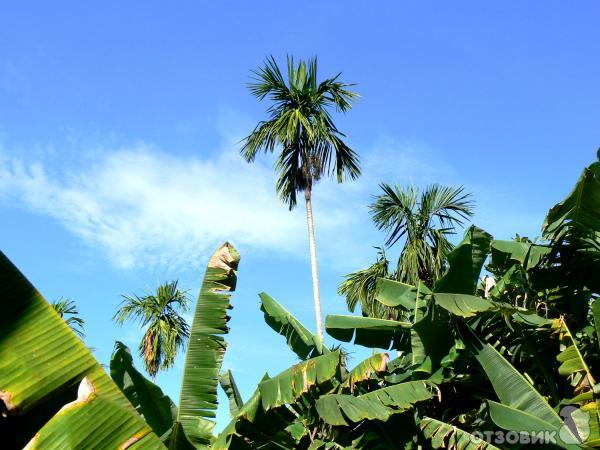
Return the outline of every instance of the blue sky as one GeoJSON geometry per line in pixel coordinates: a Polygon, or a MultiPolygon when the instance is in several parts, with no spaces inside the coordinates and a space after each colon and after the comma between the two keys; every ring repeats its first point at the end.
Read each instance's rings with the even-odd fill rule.
{"type": "MultiPolygon", "coordinates": [[[[242,252],[238,289],[234,299],[226,367],[232,370],[246,399],[266,370],[275,374],[295,361],[282,340],[263,324],[256,293],[266,290],[311,327],[314,322],[303,207],[291,213],[275,199],[271,161],[265,158],[250,167],[237,155],[238,143],[264,115],[265,105],[257,103],[244,86],[251,72],[271,53],[282,62],[287,53],[303,58],[318,54],[321,77],[343,72],[343,79],[355,83],[362,97],[349,114],[337,121],[362,159],[363,177],[355,184],[338,186],[326,181],[316,188],[314,204],[324,313],[345,313],[344,301],[335,294],[342,275],[369,264],[384,238],[369,222],[367,206],[381,181],[422,186],[434,182],[465,185],[474,195],[478,210],[473,222],[502,239],[518,233],[536,236],[548,208],[566,195],[585,165],[593,160],[600,141],[598,120],[600,48],[597,32],[600,4],[592,1],[572,4],[556,1],[506,2],[376,2],[308,2],[292,7],[284,2],[133,2],[58,2],[4,2],[0,21],[0,247],[50,301],[65,296],[75,299],[86,322],[87,342],[101,362],[108,363],[115,338],[135,347],[141,333],[133,326],[115,327],[110,321],[122,293],[151,291],[159,282],[177,278],[195,299],[207,257],[220,242],[230,239],[242,252]]],[[[177,400],[182,362],[158,378],[158,383],[177,400]]],[[[219,413],[220,429],[228,418],[225,403],[219,413]]]]}

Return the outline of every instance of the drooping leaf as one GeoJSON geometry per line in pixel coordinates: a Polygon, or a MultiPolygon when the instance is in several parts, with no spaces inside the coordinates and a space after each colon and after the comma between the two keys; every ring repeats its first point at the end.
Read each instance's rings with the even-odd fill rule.
{"type": "Polygon", "coordinates": [[[302,360],[324,354],[329,353],[329,349],[324,346],[320,338],[316,335],[312,333],[289,312],[281,305],[267,294],[263,292],[259,295],[261,302],[261,309],[264,314],[265,322],[274,330],[279,334],[285,337],[288,345],[298,356],[302,360]]]}
{"type": "Polygon", "coordinates": [[[378,278],[376,285],[376,300],[387,306],[395,307],[397,306],[401,306],[406,309],[412,311],[415,306],[417,291],[416,287],[411,285],[383,278],[378,278]]]}
{"type": "Polygon", "coordinates": [[[417,402],[433,398],[433,393],[426,383],[422,381],[412,381],[380,389],[358,396],[339,394],[329,394],[321,396],[316,403],[316,408],[320,418],[330,425],[346,425],[350,422],[356,423],[362,420],[375,420],[386,421],[391,414],[399,413],[408,409],[417,402]]]}
{"type": "Polygon", "coordinates": [[[463,240],[448,256],[449,268],[442,278],[439,279],[435,285],[434,292],[457,293],[468,294],[472,295],[476,293],[477,286],[481,270],[490,250],[490,244],[492,240],[492,236],[483,230],[472,225],[466,232],[463,240]]]}
{"type": "MultiPolygon", "coordinates": [[[[68,326],[4,254],[0,253],[0,376],[0,401],[4,404],[3,411],[6,415],[19,416],[11,418],[10,430],[3,430],[3,446],[21,448],[38,432],[38,437],[31,448],[39,448],[43,441],[43,448],[70,448],[62,444],[72,439],[74,443],[85,438],[87,442],[97,442],[102,440],[107,432],[122,443],[138,435],[148,436],[143,439],[150,448],[161,448],[160,441],[102,369],[80,339],[74,335],[68,326]],[[99,400],[90,407],[95,410],[98,404],[103,404],[96,415],[87,414],[88,407],[73,408],[66,419],[64,414],[55,415],[60,408],[76,399],[78,387],[85,378],[93,390],[93,397],[99,400]],[[64,420],[70,421],[70,428],[54,425],[64,420]],[[104,424],[109,429],[98,428],[98,424],[104,424]]],[[[4,426],[0,418],[0,428],[4,426]]]]}
{"type": "Polygon", "coordinates": [[[442,307],[455,315],[465,318],[476,316],[479,313],[497,309],[496,305],[492,302],[481,297],[464,294],[455,294],[435,293],[434,297],[436,304],[442,307]]]}
{"type": "Polygon", "coordinates": [[[447,423],[428,417],[424,417],[420,422],[419,426],[425,437],[431,441],[432,447],[436,449],[441,448],[451,450],[499,450],[498,448],[476,436],[447,423]]]}
{"type": "Polygon", "coordinates": [[[198,447],[208,445],[212,439],[211,430],[215,422],[206,419],[216,417],[218,380],[226,346],[223,336],[228,333],[227,322],[229,318],[226,311],[230,308],[230,292],[235,289],[239,259],[239,253],[228,243],[224,243],[210,258],[200,290],[190,334],[185,364],[177,419],[182,425],[188,438],[198,447]]]}
{"type": "Polygon", "coordinates": [[[161,436],[172,427],[177,415],[177,408],[169,397],[163,393],[160,387],[145,378],[134,366],[130,350],[122,343],[117,340],[110,364],[110,375],[113,380],[140,414],[152,428],[157,435],[161,436]]]}
{"type": "Polygon", "coordinates": [[[259,386],[263,410],[267,411],[272,408],[281,406],[295,401],[304,394],[308,392],[311,387],[323,385],[335,385],[336,382],[335,377],[339,370],[340,360],[340,355],[339,350],[328,354],[309,359],[293,366],[276,376],[260,383],[259,386]]]}
{"type": "Polygon", "coordinates": [[[326,319],[326,330],[329,335],[341,341],[350,342],[370,348],[379,348],[386,349],[399,347],[399,341],[401,336],[409,331],[411,324],[406,322],[357,316],[345,315],[328,315],[326,319]]]}
{"type": "Polygon", "coordinates": [[[219,380],[222,388],[226,394],[229,400],[229,406],[231,415],[235,416],[243,405],[243,401],[236,384],[232,374],[230,370],[226,370],[228,371],[222,373],[219,380]]]}

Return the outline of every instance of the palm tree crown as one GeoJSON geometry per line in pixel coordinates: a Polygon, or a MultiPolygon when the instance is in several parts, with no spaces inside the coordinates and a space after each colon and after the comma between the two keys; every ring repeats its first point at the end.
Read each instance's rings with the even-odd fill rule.
{"type": "Polygon", "coordinates": [[[391,270],[385,252],[381,248],[376,262],[367,268],[347,275],[338,289],[338,293],[346,298],[348,308],[352,311],[360,303],[363,315],[392,319],[397,319],[395,310],[384,306],[375,300],[375,286],[377,278],[389,278],[406,283],[416,285],[420,280],[431,288],[446,268],[447,256],[453,247],[448,238],[463,221],[472,215],[472,203],[470,193],[465,193],[463,188],[447,187],[436,184],[429,186],[421,193],[412,186],[404,189],[384,183],[380,185],[383,193],[376,197],[374,203],[369,206],[372,219],[378,229],[387,232],[386,245],[391,247],[404,237],[404,242],[395,271],[391,270]]]}
{"type": "Polygon", "coordinates": [[[119,325],[128,320],[137,321],[141,327],[147,327],[139,346],[139,353],[143,360],[146,370],[154,380],[159,370],[165,370],[171,367],[174,363],[178,350],[183,347],[189,335],[189,326],[180,313],[189,310],[189,301],[187,292],[179,290],[177,281],[172,281],[158,286],[156,293],[142,296],[132,295],[123,295],[123,300],[120,307],[113,318],[119,325]]]}
{"type": "Polygon", "coordinates": [[[259,123],[245,140],[241,152],[244,158],[251,163],[260,151],[271,152],[280,147],[281,151],[275,166],[278,176],[276,188],[281,199],[292,209],[296,206],[296,192],[310,191],[315,183],[325,174],[334,175],[338,182],[342,182],[345,178],[356,179],[360,174],[358,155],[341,140],[345,135],[338,130],[330,114],[330,107],[344,113],[352,107],[351,103],[359,95],[347,89],[351,85],[338,81],[339,75],[317,83],[317,59],[313,58],[306,62],[302,61],[296,66],[292,57],[287,58],[288,79],[286,81],[273,56],[267,58],[264,66],[254,72],[255,77],[249,85],[250,92],[261,101],[267,98],[273,102],[268,109],[269,119],[259,123]]]}

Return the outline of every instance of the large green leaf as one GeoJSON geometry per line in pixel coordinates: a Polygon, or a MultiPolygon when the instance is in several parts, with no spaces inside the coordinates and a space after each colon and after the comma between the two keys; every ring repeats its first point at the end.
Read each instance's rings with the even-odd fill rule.
{"type": "Polygon", "coordinates": [[[339,372],[340,364],[340,354],[338,350],[325,355],[320,356],[307,360],[295,365],[274,377],[263,381],[259,385],[263,410],[267,411],[272,408],[277,407],[294,402],[313,387],[324,385],[332,386],[336,384],[336,376],[339,372]]]}
{"type": "Polygon", "coordinates": [[[169,397],[163,393],[160,387],[148,380],[134,367],[133,359],[129,350],[123,343],[117,341],[110,363],[110,375],[113,380],[140,414],[152,428],[157,435],[161,436],[171,428],[177,416],[177,408],[169,397]]]}
{"type": "Polygon", "coordinates": [[[418,402],[431,399],[433,394],[429,386],[424,381],[412,381],[380,389],[358,396],[339,394],[329,394],[321,396],[316,403],[316,408],[320,418],[330,425],[348,425],[350,421],[355,423],[364,420],[375,420],[386,421],[391,414],[403,412],[418,402]]]}
{"type": "Polygon", "coordinates": [[[279,334],[285,337],[288,345],[298,356],[302,360],[324,354],[329,353],[329,349],[326,348],[319,337],[311,332],[280,304],[267,294],[263,292],[259,295],[261,302],[261,309],[264,314],[265,322],[274,330],[279,334]]]}
{"type": "Polygon", "coordinates": [[[222,336],[228,333],[227,321],[229,320],[226,310],[231,309],[229,292],[235,289],[239,259],[239,253],[228,243],[224,243],[210,258],[200,290],[190,334],[185,364],[177,419],[182,425],[188,438],[198,447],[207,445],[211,442],[213,422],[205,419],[215,417],[217,405],[217,391],[219,375],[227,343],[222,336]]]}
{"type": "Polygon", "coordinates": [[[122,444],[140,437],[149,448],[161,448],[160,441],[102,369],[80,339],[75,336],[51,306],[7,258],[0,252],[0,383],[0,400],[4,403],[3,412],[8,415],[19,416],[8,419],[0,419],[0,424],[6,448],[21,447],[36,434],[30,448],[60,449],[79,448],[92,448],[89,446],[77,447],[79,442],[102,442],[110,435],[111,442],[122,444]],[[56,414],[59,409],[77,398],[77,388],[83,384],[90,394],[86,401],[56,414]],[[60,424],[66,421],[70,424],[67,428],[60,424]]]}
{"type": "Polygon", "coordinates": [[[227,396],[229,400],[229,405],[231,416],[236,416],[240,409],[244,404],[240,393],[237,387],[236,383],[230,370],[228,370],[221,374],[219,381],[222,388],[227,396]]]}
{"type": "Polygon", "coordinates": [[[521,242],[514,240],[510,241],[504,240],[494,240],[491,244],[492,264],[497,267],[502,267],[509,266],[511,261],[515,261],[521,264],[527,270],[531,269],[537,266],[544,256],[550,253],[552,247],[545,245],[539,245],[528,242],[521,242]]]}
{"type": "Polygon", "coordinates": [[[554,206],[549,212],[545,220],[543,228],[546,237],[551,237],[556,240],[566,233],[569,227],[573,227],[583,231],[600,233],[600,223],[597,218],[600,217],[600,162],[596,162],[585,169],[573,190],[566,199],[554,206]]]}
{"type": "Polygon", "coordinates": [[[481,297],[464,294],[457,294],[435,293],[434,297],[436,304],[442,307],[455,315],[465,318],[476,316],[480,313],[492,310],[498,310],[497,306],[492,302],[481,297]]]}
{"type": "Polygon", "coordinates": [[[441,448],[451,450],[499,450],[498,448],[476,436],[447,423],[429,417],[425,417],[421,420],[419,425],[425,437],[431,441],[432,447],[436,449],[441,448]]]}
{"type": "Polygon", "coordinates": [[[352,342],[354,339],[354,344],[364,346],[370,348],[380,348],[384,349],[395,348],[400,348],[399,338],[410,330],[411,324],[406,322],[366,317],[346,315],[328,315],[326,319],[326,329],[327,333],[336,339],[346,342],[352,342]]]}
{"type": "MultiPolygon", "coordinates": [[[[524,415],[533,416],[538,424],[546,424],[543,431],[556,432],[562,428],[564,424],[556,412],[533,386],[527,381],[523,375],[492,346],[481,341],[468,326],[464,325],[461,329],[464,339],[469,345],[470,349],[488,377],[502,405],[511,409],[519,411],[524,415]]],[[[518,418],[508,417],[502,416],[504,420],[500,421],[493,420],[499,426],[513,431],[541,431],[537,429],[531,430],[524,428],[518,428],[519,422],[518,418]],[[508,427],[507,424],[515,424],[515,427],[508,427]]]]}
{"type": "Polygon", "coordinates": [[[387,306],[393,307],[400,306],[410,311],[414,310],[417,294],[417,288],[414,286],[396,281],[383,278],[378,278],[376,284],[376,300],[387,306]]]}
{"type": "Polygon", "coordinates": [[[445,274],[439,279],[435,285],[435,292],[475,294],[477,287],[480,273],[484,263],[490,251],[490,244],[492,240],[492,236],[483,230],[472,225],[466,232],[463,240],[448,256],[449,268],[445,274]]]}
{"type": "MultiPolygon", "coordinates": [[[[565,449],[573,450],[582,448],[577,443],[577,439],[564,423],[556,424],[548,421],[531,411],[527,411],[508,405],[499,403],[492,401],[488,401],[490,417],[495,424],[503,429],[531,435],[537,437],[548,436],[550,440],[546,444],[554,443],[565,449]]],[[[538,444],[544,444],[543,440],[538,444]]]]}
{"type": "Polygon", "coordinates": [[[95,388],[88,378],[84,378],[78,390],[78,399],[64,406],[35,436],[26,447],[27,450],[41,449],[94,449],[98,448],[107,449],[160,449],[164,447],[148,426],[136,415],[131,413],[130,407],[126,407],[104,395],[96,393],[95,388]],[[81,425],[85,424],[85,432],[81,425]]]}

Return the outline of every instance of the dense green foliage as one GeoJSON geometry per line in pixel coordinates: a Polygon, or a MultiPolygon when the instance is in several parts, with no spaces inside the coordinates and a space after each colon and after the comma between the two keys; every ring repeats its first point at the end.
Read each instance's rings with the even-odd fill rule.
{"type": "Polygon", "coordinates": [[[383,193],[377,196],[370,206],[372,219],[377,228],[387,233],[386,246],[391,247],[403,238],[402,246],[396,267],[391,269],[384,248],[379,249],[376,262],[367,268],[348,274],[339,287],[338,293],[345,297],[349,309],[352,313],[359,303],[363,316],[398,319],[398,312],[375,300],[377,278],[386,278],[415,285],[421,282],[431,288],[436,280],[440,278],[447,267],[447,258],[453,247],[449,240],[449,236],[455,233],[456,227],[462,225],[462,221],[473,215],[470,194],[464,192],[462,187],[457,188],[442,186],[437,184],[429,186],[421,193],[413,187],[402,189],[382,183],[380,187],[383,193]]]}

